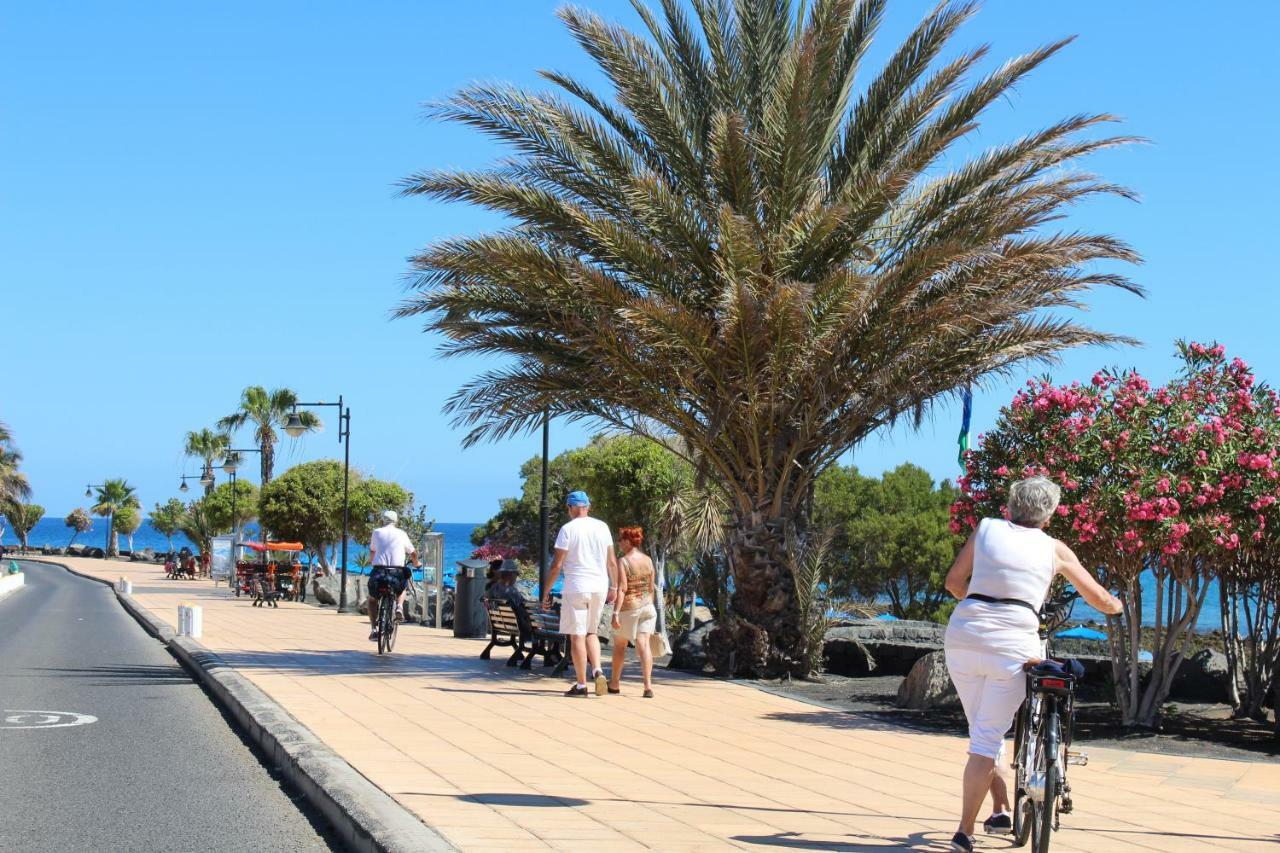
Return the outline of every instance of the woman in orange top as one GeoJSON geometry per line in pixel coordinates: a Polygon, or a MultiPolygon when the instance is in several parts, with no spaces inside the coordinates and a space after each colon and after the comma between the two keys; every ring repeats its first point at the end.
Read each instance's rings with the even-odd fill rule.
{"type": "Polygon", "coordinates": [[[620,680],[625,661],[628,641],[634,644],[640,661],[645,698],[653,698],[652,683],[653,658],[649,640],[656,627],[656,573],[652,560],[638,549],[643,540],[643,529],[639,527],[624,527],[619,530],[619,544],[622,554],[618,562],[625,575],[625,593],[623,599],[614,609],[612,620],[612,639],[613,655],[609,693],[614,694],[620,693],[620,680]]]}

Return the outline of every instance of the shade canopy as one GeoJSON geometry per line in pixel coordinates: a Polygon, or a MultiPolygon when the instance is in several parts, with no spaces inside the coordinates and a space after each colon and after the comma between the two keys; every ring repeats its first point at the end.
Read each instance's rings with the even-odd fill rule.
{"type": "Polygon", "coordinates": [[[303,550],[305,546],[300,543],[282,542],[272,542],[268,541],[265,546],[261,543],[257,542],[238,542],[237,546],[245,547],[260,553],[267,551],[290,552],[299,552],[303,550]]]}
{"type": "Polygon", "coordinates": [[[1082,625],[1066,630],[1059,631],[1054,635],[1058,638],[1067,639],[1102,640],[1107,640],[1107,634],[1101,631],[1089,628],[1082,625]]]}

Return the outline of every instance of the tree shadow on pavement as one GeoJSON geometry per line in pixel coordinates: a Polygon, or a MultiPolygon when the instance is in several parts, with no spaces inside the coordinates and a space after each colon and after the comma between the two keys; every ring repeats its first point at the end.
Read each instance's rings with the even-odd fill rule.
{"type": "Polygon", "coordinates": [[[504,661],[485,661],[477,658],[393,652],[389,655],[378,655],[370,651],[347,649],[340,650],[286,649],[275,651],[216,651],[215,655],[229,666],[242,671],[267,670],[290,676],[372,675],[396,677],[415,677],[430,676],[460,681],[491,682],[503,681],[528,682],[542,680],[538,673],[505,666],[504,661]]]}
{"type": "Polygon", "coordinates": [[[100,687],[114,687],[180,685],[189,685],[193,684],[191,676],[177,664],[169,665],[113,665],[74,667],[33,667],[10,677],[37,678],[71,678],[88,680],[89,686],[100,687]]]}
{"type": "Polygon", "coordinates": [[[920,832],[901,837],[855,835],[815,838],[801,838],[798,833],[782,832],[764,836],[741,835],[733,836],[732,840],[742,843],[797,850],[844,851],[848,853],[867,853],[892,849],[927,851],[950,850],[950,835],[945,833],[920,832]],[[869,843],[868,839],[874,839],[882,843],[869,843]]]}
{"type": "Polygon", "coordinates": [[[772,712],[764,715],[763,719],[819,726],[839,730],[901,731],[905,730],[933,734],[952,733],[953,727],[948,721],[930,721],[923,716],[918,719],[904,718],[897,714],[888,719],[875,712],[815,710],[804,712],[772,712]]]}
{"type": "Polygon", "coordinates": [[[574,797],[547,795],[535,795],[500,792],[496,793],[460,794],[406,791],[406,795],[433,797],[472,801],[479,797],[492,798],[481,803],[520,806],[532,805],[541,806],[563,805],[568,806],[584,806],[596,804],[628,804],[641,806],[702,808],[710,810],[728,810],[777,814],[791,814],[821,816],[884,818],[895,820],[919,822],[938,821],[946,818],[914,816],[890,815],[877,812],[837,811],[788,807],[780,805],[774,806],[712,802],[697,802],[619,797],[596,797],[586,800],[574,797]],[[525,802],[532,799],[544,800],[544,802],[525,802]]]}

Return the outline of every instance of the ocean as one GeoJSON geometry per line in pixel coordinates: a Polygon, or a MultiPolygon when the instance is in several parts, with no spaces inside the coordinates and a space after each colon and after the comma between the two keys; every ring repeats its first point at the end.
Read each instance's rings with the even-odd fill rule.
{"type": "MultiPolygon", "coordinates": [[[[454,568],[459,560],[468,559],[475,548],[469,537],[478,525],[470,523],[435,523],[434,530],[444,535],[445,582],[450,585],[454,568]]],[[[28,538],[31,547],[47,546],[64,548],[70,543],[71,533],[60,517],[46,517],[37,524],[28,538]]],[[[169,540],[150,526],[149,522],[145,522],[133,537],[134,550],[152,549],[158,553],[170,550],[169,540]]],[[[94,517],[94,529],[76,536],[75,544],[102,547],[106,546],[107,519],[94,517]]],[[[367,552],[367,545],[351,542],[348,551],[349,571],[358,571],[354,561],[359,555],[367,552]]],[[[193,544],[180,532],[173,537],[172,547],[176,550],[186,547],[194,549],[193,544]]],[[[6,524],[4,534],[0,541],[7,546],[19,545],[17,538],[6,524]]],[[[256,539],[256,528],[250,524],[245,538],[256,539]]],[[[119,544],[122,550],[128,549],[127,538],[121,535],[119,544]]]]}
{"type": "MultiPolygon", "coordinates": [[[[470,539],[471,532],[479,525],[468,523],[437,523],[433,529],[444,534],[445,583],[450,586],[457,561],[468,558],[474,549],[470,539]]],[[[46,517],[37,524],[27,541],[33,546],[67,547],[71,533],[59,517],[46,517]]],[[[1216,581],[1211,584],[1196,626],[1198,631],[1206,632],[1221,629],[1221,619],[1216,581]]],[[[133,537],[134,549],[139,550],[149,547],[156,551],[169,550],[168,540],[145,522],[133,537]]],[[[94,530],[78,535],[76,544],[105,547],[106,519],[94,517],[94,530]]],[[[1154,593],[1149,573],[1143,580],[1145,615],[1144,624],[1152,624],[1154,620],[1154,593]]],[[[1087,621],[1105,622],[1105,618],[1083,602],[1078,602],[1073,613],[1072,623],[1087,621]]],[[[353,543],[349,548],[349,571],[357,571],[354,558],[368,550],[365,545],[353,543]]],[[[19,542],[7,525],[1,541],[7,546],[16,546],[19,542]]],[[[191,543],[181,534],[176,534],[173,541],[174,548],[191,547],[191,543]]],[[[121,549],[127,548],[127,541],[121,536],[121,549]]]]}

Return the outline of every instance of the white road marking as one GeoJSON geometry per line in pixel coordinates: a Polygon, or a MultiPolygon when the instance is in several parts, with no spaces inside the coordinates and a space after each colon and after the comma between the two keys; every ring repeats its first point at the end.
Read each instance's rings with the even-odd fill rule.
{"type": "Polygon", "coordinates": [[[71,727],[94,723],[99,719],[95,716],[71,712],[26,710],[3,710],[3,723],[0,723],[0,729],[34,729],[71,727]]]}

